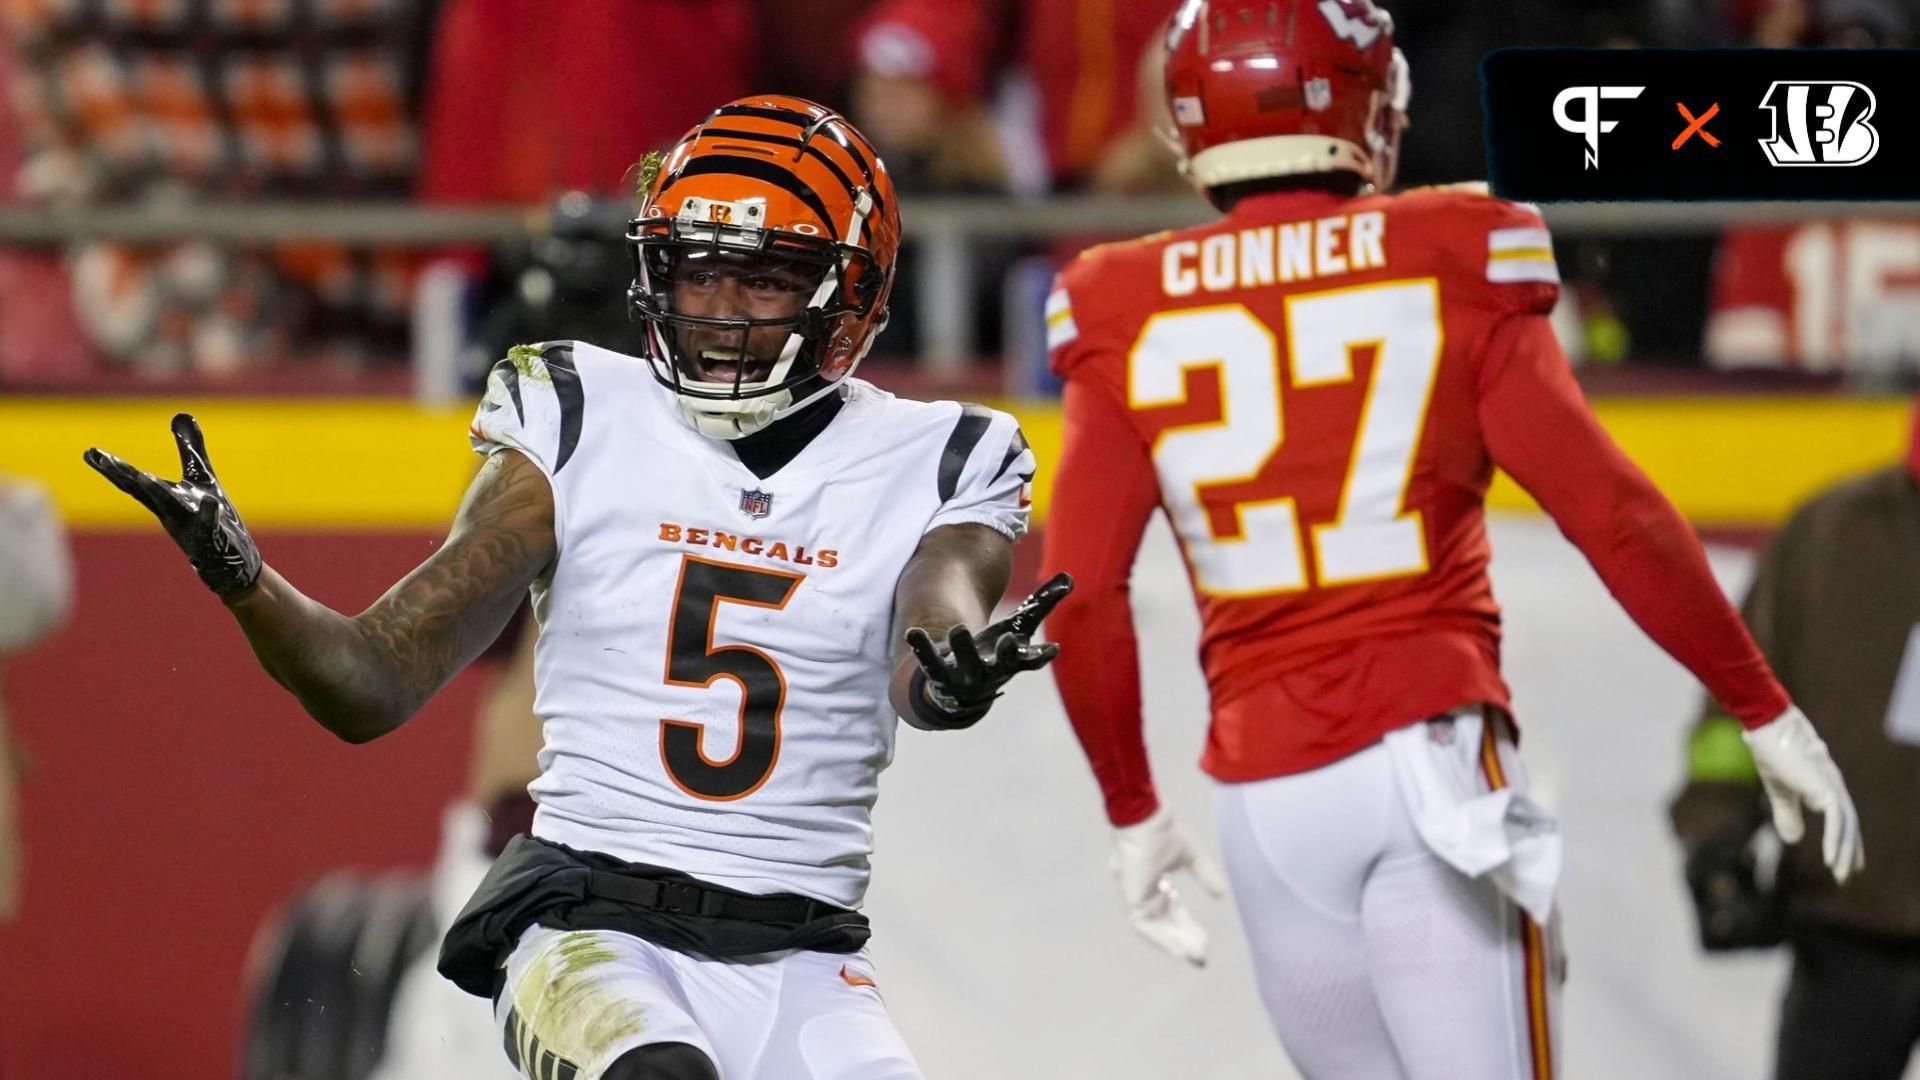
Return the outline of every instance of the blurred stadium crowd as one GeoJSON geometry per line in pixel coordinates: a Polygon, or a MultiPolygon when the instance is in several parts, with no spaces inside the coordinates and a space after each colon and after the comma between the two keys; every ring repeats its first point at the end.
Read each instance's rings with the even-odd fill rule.
{"type": "MultiPolygon", "coordinates": [[[[641,152],[668,144],[715,102],[764,88],[802,94],[842,109],[877,140],[904,192],[1023,199],[1069,193],[1123,196],[1185,190],[1161,141],[1155,81],[1164,4],[1125,0],[343,0],[6,0],[0,66],[11,122],[0,126],[0,207],[191,207],[251,201],[544,206],[570,191],[620,203],[641,152]]],[[[586,336],[619,348],[626,332],[619,237],[564,230],[502,250],[441,251],[303,242],[248,249],[193,242],[157,248],[88,241],[63,250],[0,248],[0,387],[89,388],[189,376],[195,385],[350,389],[391,384],[410,356],[410,306],[422,267],[437,261],[460,271],[476,362],[523,337],[586,336]]],[[[1920,225],[1898,219],[1735,227],[1717,236],[1561,240],[1560,262],[1570,283],[1558,322],[1570,353],[1589,363],[1848,373],[1874,381],[1909,378],[1920,362],[1920,225]]],[[[1914,0],[1497,0],[1483,3],[1394,5],[1418,91],[1401,174],[1408,185],[1476,178],[1484,172],[1475,63],[1497,46],[1908,46],[1920,19],[1914,0]]],[[[1064,225],[1052,238],[970,244],[975,278],[994,282],[1019,265],[1047,269],[1095,239],[1064,225]]],[[[905,365],[928,350],[911,253],[879,355],[905,365]]],[[[983,372],[1017,334],[1003,322],[1027,316],[984,288],[967,315],[983,372]]]]}

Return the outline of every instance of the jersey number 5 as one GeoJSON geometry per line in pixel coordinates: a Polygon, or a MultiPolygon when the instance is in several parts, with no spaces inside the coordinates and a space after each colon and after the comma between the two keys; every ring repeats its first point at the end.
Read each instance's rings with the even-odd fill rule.
{"type": "MultiPolygon", "coordinates": [[[[1281,449],[1285,436],[1279,344],[1273,331],[1241,303],[1158,314],[1145,325],[1129,357],[1129,400],[1135,410],[1183,404],[1187,371],[1211,367],[1219,370],[1222,418],[1216,422],[1168,428],[1151,451],[1170,515],[1201,591],[1212,596],[1257,596],[1305,589],[1310,581],[1293,496],[1235,503],[1237,535],[1217,536],[1201,488],[1254,481],[1281,449]]],[[[1286,297],[1287,367],[1295,390],[1352,381],[1354,349],[1372,345],[1376,354],[1335,522],[1313,526],[1311,536],[1317,583],[1325,586],[1419,574],[1427,568],[1423,521],[1402,508],[1444,342],[1436,281],[1422,278],[1286,297]]]]}
{"type": "Polygon", "coordinates": [[[685,556],[672,613],[665,680],[669,685],[706,688],[719,679],[731,679],[742,688],[737,745],[731,757],[716,762],[703,751],[704,725],[680,720],[662,720],[661,752],[668,774],[681,789],[704,800],[725,801],[741,798],[758,789],[770,775],[779,756],[781,715],[786,694],[786,679],[775,661],[761,650],[745,645],[713,646],[713,633],[721,602],[778,610],[785,607],[804,575],[746,567],[685,556]]]}

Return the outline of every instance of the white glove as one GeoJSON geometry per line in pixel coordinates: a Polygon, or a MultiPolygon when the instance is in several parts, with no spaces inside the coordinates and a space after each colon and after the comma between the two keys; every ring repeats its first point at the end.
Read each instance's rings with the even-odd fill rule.
{"type": "Polygon", "coordinates": [[[1114,830],[1112,865],[1117,876],[1130,923],[1145,938],[1172,955],[1200,967],[1205,964],[1208,939],[1205,931],[1182,904],[1169,878],[1175,871],[1189,870],[1207,892],[1217,897],[1223,895],[1227,884],[1220,869],[1193,845],[1189,837],[1163,806],[1145,821],[1114,830]]]}
{"type": "Polygon", "coordinates": [[[1791,706],[1783,715],[1756,729],[1742,731],[1771,806],[1775,829],[1786,844],[1796,843],[1804,833],[1803,806],[1824,815],[1822,857],[1836,881],[1841,883],[1864,866],[1864,849],[1856,808],[1826,746],[1799,708],[1791,706]]]}

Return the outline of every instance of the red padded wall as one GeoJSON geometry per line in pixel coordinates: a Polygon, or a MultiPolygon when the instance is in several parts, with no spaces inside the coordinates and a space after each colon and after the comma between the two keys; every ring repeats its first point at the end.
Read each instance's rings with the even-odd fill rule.
{"type": "MultiPolygon", "coordinates": [[[[14,725],[32,763],[23,796],[28,865],[22,919],[0,930],[0,1076],[139,1077],[145,1080],[203,1080],[233,1075],[246,950],[260,920],[310,880],[331,868],[424,866],[434,854],[441,807],[466,784],[470,718],[486,672],[467,671],[402,730],[366,746],[348,746],[322,730],[259,668],[237,627],[164,536],[155,533],[76,535],[78,590],[74,618],[54,640],[9,665],[8,686],[14,725]]],[[[359,611],[428,553],[438,534],[271,534],[260,537],[267,559],[305,591],[340,610],[359,611]]]]}

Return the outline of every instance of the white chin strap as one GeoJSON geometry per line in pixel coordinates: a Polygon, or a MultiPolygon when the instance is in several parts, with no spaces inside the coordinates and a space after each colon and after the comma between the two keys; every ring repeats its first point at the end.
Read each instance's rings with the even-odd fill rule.
{"type": "Polygon", "coordinates": [[[851,367],[845,377],[819,387],[802,399],[795,400],[790,389],[755,398],[715,400],[676,395],[676,403],[683,415],[700,434],[722,440],[733,440],[754,434],[786,415],[799,410],[838,390],[853,371],[851,367]]]}
{"type": "Polygon", "coordinates": [[[794,405],[791,391],[783,391],[773,394],[750,398],[715,400],[676,395],[676,402],[683,415],[700,434],[716,439],[729,440],[741,438],[763,429],[790,409],[794,405]]]}
{"type": "MultiPolygon", "coordinates": [[[[842,378],[822,386],[797,401],[790,389],[757,396],[736,398],[708,398],[676,393],[675,401],[682,414],[699,433],[712,438],[730,440],[741,438],[762,430],[785,415],[805,407],[837,389],[845,378],[853,373],[860,363],[858,358],[842,378]]],[[[802,343],[801,337],[797,334],[790,336],[773,370],[782,375],[789,369],[802,343]]],[[[688,387],[723,392],[732,390],[731,384],[688,382],[688,387]]]]}
{"type": "MultiPolygon", "coordinates": [[[[736,398],[714,398],[675,393],[676,404],[695,429],[708,437],[726,440],[738,439],[759,431],[788,413],[814,402],[839,385],[836,380],[801,399],[796,401],[790,389],[760,395],[736,398]]],[[[789,336],[766,379],[742,384],[742,388],[750,390],[784,379],[805,340],[797,332],[789,336]]],[[[734,384],[684,381],[684,385],[691,389],[730,394],[734,384]]]]}
{"type": "MultiPolygon", "coordinates": [[[[695,394],[675,393],[676,403],[695,429],[709,437],[731,439],[743,437],[761,429],[784,413],[794,403],[790,390],[736,398],[703,397],[695,394]]],[[[739,384],[739,389],[751,392],[784,379],[791,368],[804,341],[798,333],[791,333],[765,378],[739,384]]],[[[688,389],[713,394],[730,394],[736,390],[735,384],[689,380],[681,376],[678,381],[688,389]]],[[[665,340],[658,339],[655,347],[665,350],[665,340]]]]}

